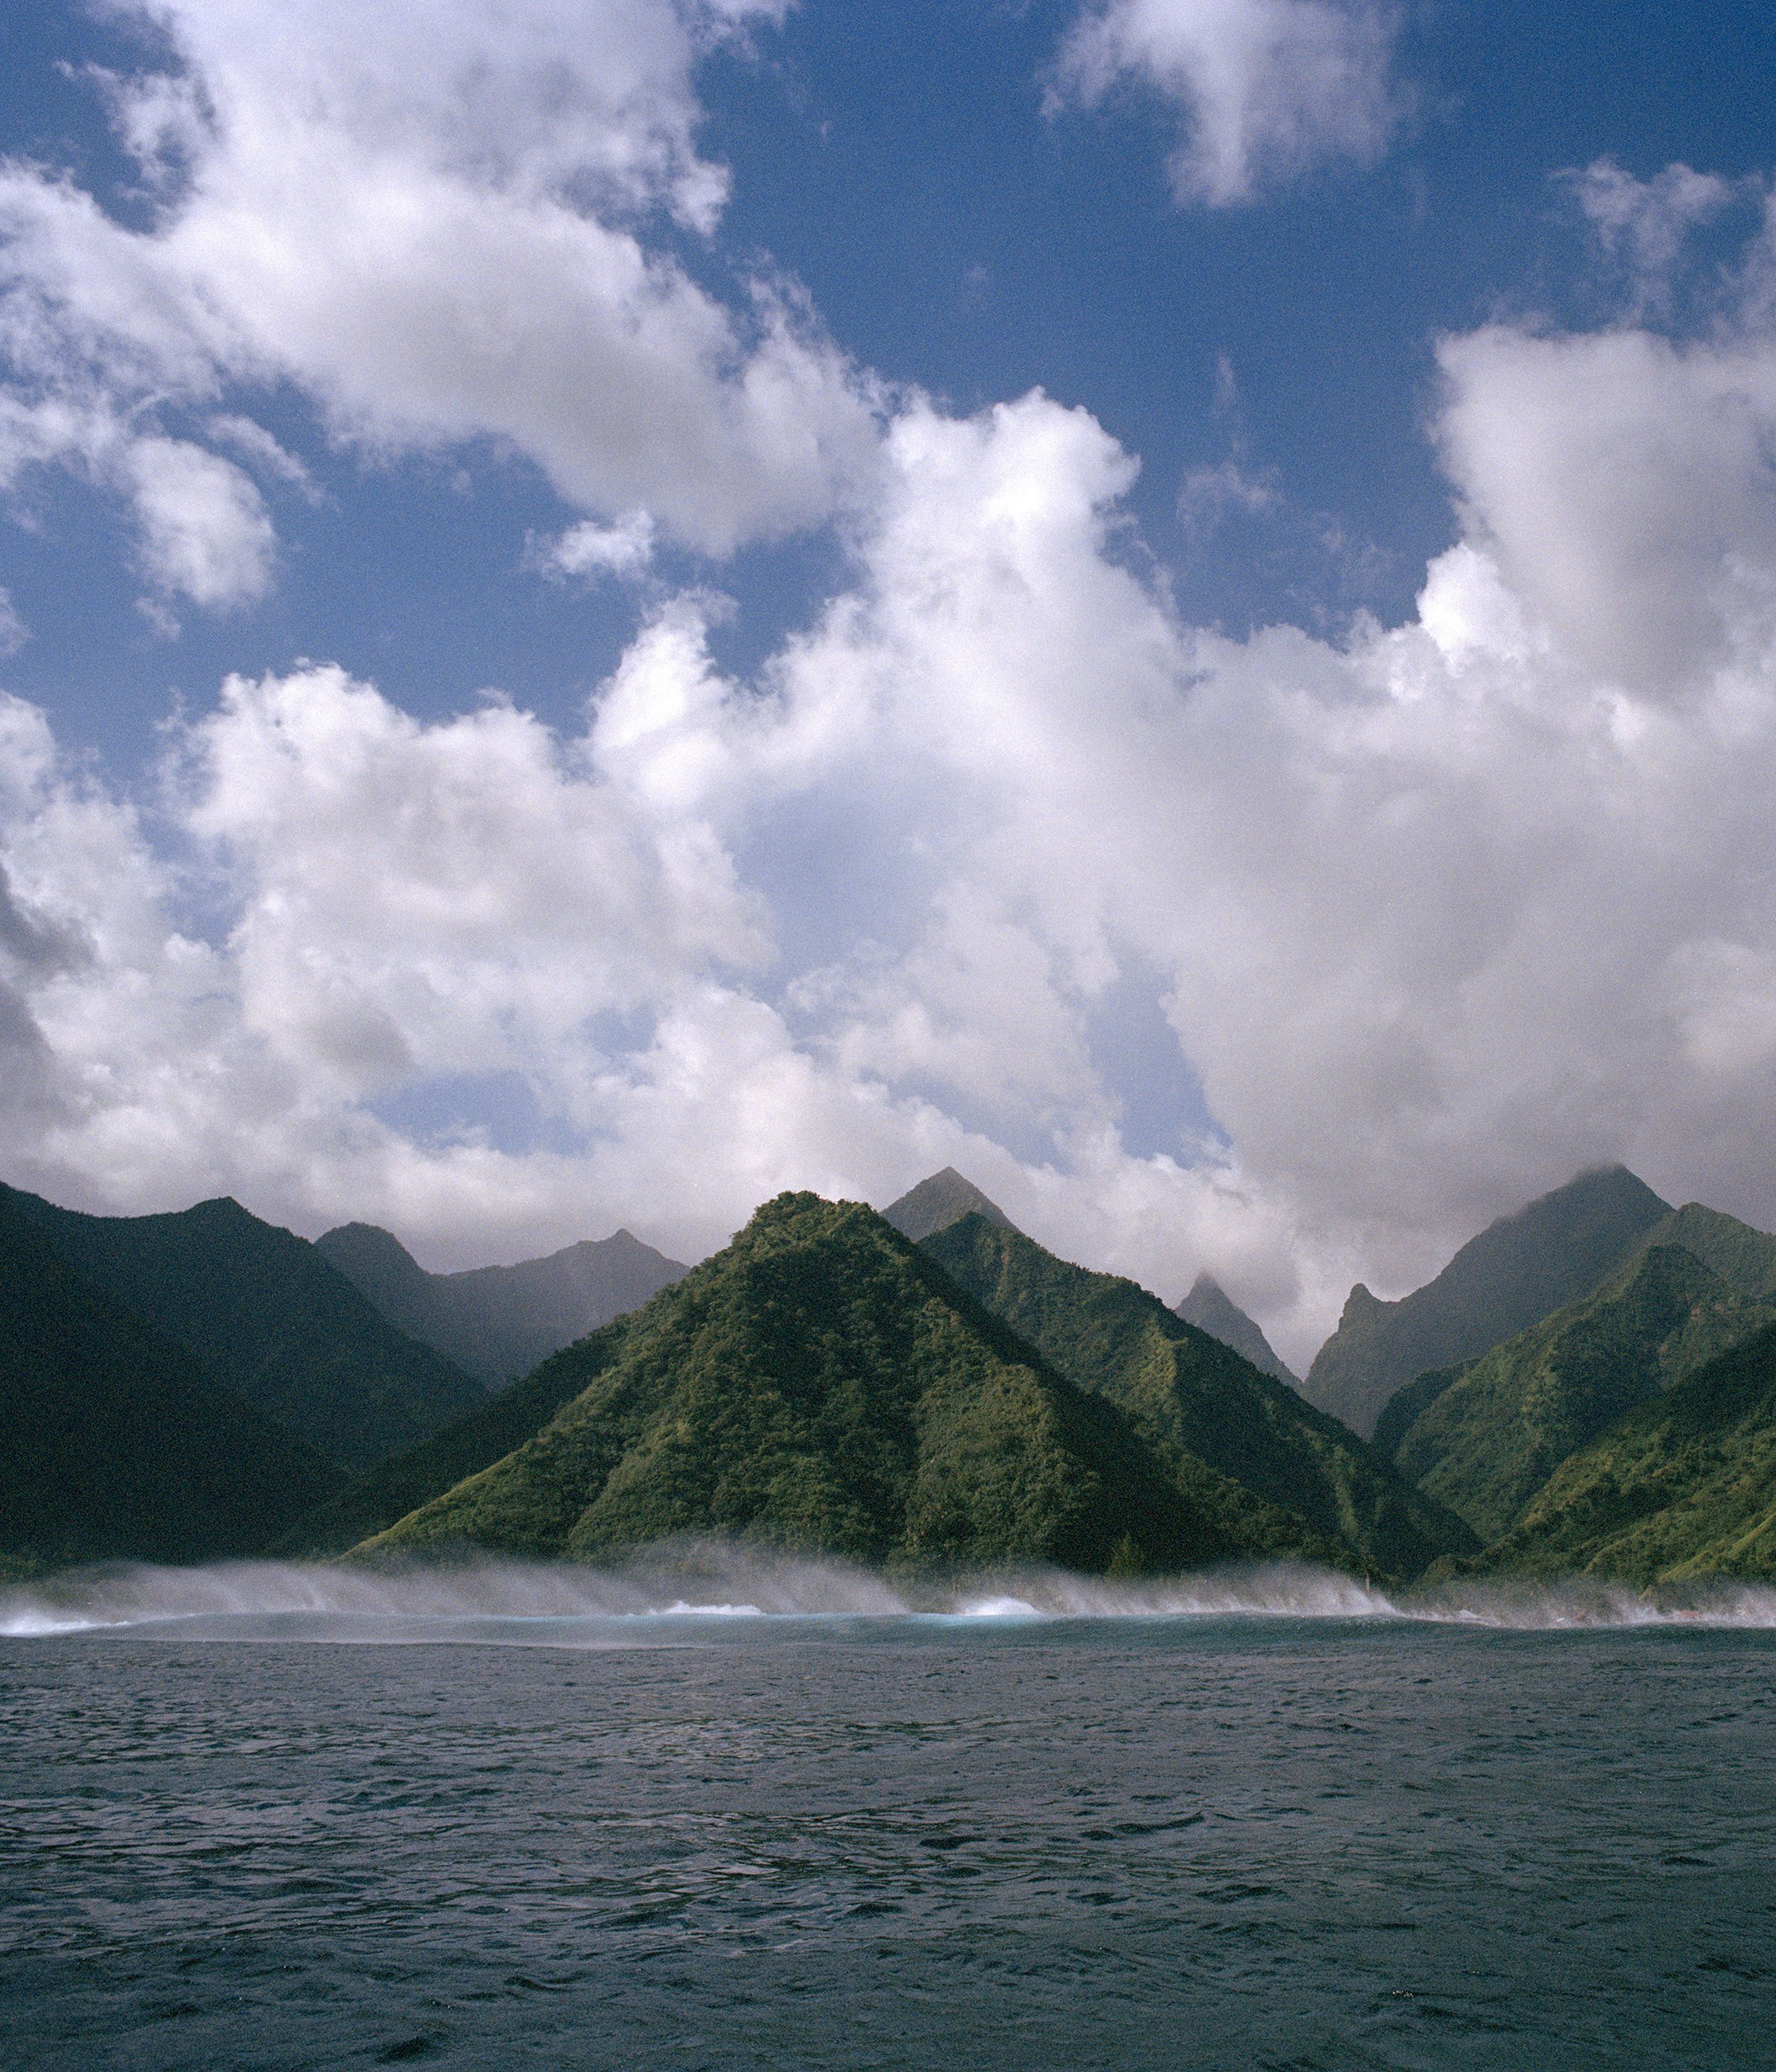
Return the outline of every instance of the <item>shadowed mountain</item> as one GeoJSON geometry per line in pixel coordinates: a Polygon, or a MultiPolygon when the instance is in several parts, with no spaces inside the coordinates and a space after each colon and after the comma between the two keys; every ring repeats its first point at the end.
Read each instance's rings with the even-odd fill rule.
{"type": "Polygon", "coordinates": [[[8,1189],[0,1194],[0,1558],[31,1565],[105,1558],[191,1560],[249,1551],[336,1489],[340,1476],[328,1463],[207,1376],[182,1349],[165,1341],[66,1264],[46,1230],[8,1189]]]}
{"type": "Polygon", "coordinates": [[[1759,1331],[1657,1397],[1631,1411],[1560,1466],[1511,1529],[1471,1566],[1482,1571],[1549,1574],[1585,1572],[1646,1585],[1714,1576],[1776,1581],[1776,1324],[1759,1331]]]}
{"type": "Polygon", "coordinates": [[[981,1215],[990,1222],[1008,1228],[1014,1227],[997,1205],[953,1168],[947,1167],[926,1179],[880,1213],[886,1221],[916,1243],[971,1213],[981,1215]]]}
{"type": "Polygon", "coordinates": [[[1307,1404],[1293,1388],[1257,1370],[1227,1346],[1183,1320],[1133,1282],[1062,1261],[1023,1235],[972,1215],[925,1240],[924,1248],[970,1294],[1068,1378],[1115,1402],[1170,1460],[1200,1462],[1294,1517],[1299,1530],[1334,1547],[1341,1566],[1399,1576],[1415,1575],[1440,1556],[1476,1544],[1462,1522],[1415,1490],[1343,1426],[1307,1404]]]}
{"type": "Polygon", "coordinates": [[[1275,1353],[1258,1324],[1231,1300],[1213,1277],[1201,1272],[1188,1294],[1174,1307],[1174,1314],[1231,1348],[1258,1370],[1299,1389],[1299,1380],[1275,1353]]]}
{"type": "Polygon", "coordinates": [[[1595,1288],[1637,1251],[1671,1208],[1624,1167],[1590,1171],[1492,1225],[1464,1247],[1434,1280],[1399,1301],[1381,1301],[1360,1283],[1353,1289],[1337,1330],[1321,1348],[1301,1387],[1308,1399],[1366,1436],[1373,1431],[1382,1410],[1398,1389],[1422,1373],[1464,1364],[1595,1288]]]}
{"type": "Polygon", "coordinates": [[[1776,1306],[1741,1295],[1682,1246],[1660,1243],[1642,1252],[1593,1293],[1566,1306],[1461,1368],[1421,1376],[1391,1400],[1377,1426],[1377,1444],[1417,1486],[1459,1513],[1487,1542],[1505,1532],[1560,1464],[1641,1402],[1652,1398],[1776,1318],[1776,1306]]]}
{"type": "Polygon", "coordinates": [[[602,1241],[584,1241],[537,1260],[444,1275],[427,1272],[390,1233],[375,1226],[354,1222],[335,1228],[317,1241],[317,1248],[391,1324],[493,1387],[528,1372],[554,1352],[642,1304],[687,1270],[623,1230],[602,1241]]]}
{"type": "Polygon", "coordinates": [[[350,1470],[428,1435],[486,1397],[482,1387],[438,1353],[396,1330],[308,1241],[259,1220],[229,1198],[209,1201],[180,1213],[129,1218],[95,1217],[55,1207],[36,1196],[2,1188],[0,1195],[35,1222],[66,1264],[164,1339],[192,1357],[213,1383],[231,1390],[292,1434],[350,1470]]]}
{"type": "Polygon", "coordinates": [[[528,1554],[586,1556],[673,1535],[720,1532],[859,1557],[931,1564],[1048,1561],[1083,1569],[1170,1567],[1264,1551],[1296,1524],[1205,1467],[1181,1484],[1113,1406],[1054,1373],[871,1208],[791,1193],[765,1205],[731,1245],[634,1314],[558,1355],[532,1382],[578,1389],[526,1442],[402,1519],[369,1545],[386,1551],[469,1546],[528,1554]]]}

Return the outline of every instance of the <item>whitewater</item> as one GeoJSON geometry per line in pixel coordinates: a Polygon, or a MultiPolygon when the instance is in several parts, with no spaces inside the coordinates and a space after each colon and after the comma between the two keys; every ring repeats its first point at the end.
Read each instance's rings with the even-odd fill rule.
{"type": "Polygon", "coordinates": [[[1052,1570],[1007,1570],[939,1579],[909,1579],[840,1562],[797,1558],[707,1541],[612,1566],[490,1560],[374,1567],[338,1562],[238,1561],[180,1568],[129,1562],[75,1569],[41,1582],[0,1588],[0,1637],[22,1639],[177,1626],[187,1640],[201,1638],[607,1646],[722,1638],[722,1622],[745,1618],[855,1639],[859,1626],[979,1619],[1053,1622],[1246,1619],[1401,1622],[1552,1632],[1659,1626],[1776,1629],[1776,1588],[1725,1581],[1650,1591],[1587,1579],[1549,1583],[1503,1581],[1387,1591],[1334,1571],[1300,1565],[1241,1566],[1169,1580],[1112,1581],[1052,1570]]]}

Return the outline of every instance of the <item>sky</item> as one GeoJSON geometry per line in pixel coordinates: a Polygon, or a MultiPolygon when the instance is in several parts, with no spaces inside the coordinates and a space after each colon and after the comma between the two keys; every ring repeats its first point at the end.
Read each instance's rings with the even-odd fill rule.
{"type": "Polygon", "coordinates": [[[0,1174],[75,1207],[136,1213],[224,1193],[309,1235],[352,1217],[385,1225],[440,1269],[519,1257],[623,1225],[684,1258],[707,1253],[785,1187],[877,1202],[954,1163],[1045,1243],[1176,1297],[1205,1268],[1304,1362],[1355,1280],[1401,1293],[1486,1221],[1594,1164],[1623,1159],[1664,1193],[1776,1223],[1776,18],[1766,7],[1340,0],[442,0],[422,11],[388,0],[46,0],[0,20],[0,1174]]]}

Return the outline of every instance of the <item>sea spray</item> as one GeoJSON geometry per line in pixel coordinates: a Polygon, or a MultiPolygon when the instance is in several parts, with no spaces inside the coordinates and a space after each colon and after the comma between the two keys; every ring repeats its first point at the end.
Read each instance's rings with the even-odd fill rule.
{"type": "Polygon", "coordinates": [[[1183,1577],[1108,1581],[1048,1570],[917,1578],[717,1542],[699,1541],[604,1566],[486,1560],[378,1566],[331,1563],[241,1561],[180,1569],[134,1564],[88,1567],[0,1591],[0,1636],[23,1641],[165,1628],[187,1637],[612,1646],[763,1621],[842,1629],[856,1623],[958,1619],[1040,1622],[1183,1619],[1412,1622],[1446,1626],[1548,1631],[1682,1624],[1776,1629],[1776,1590],[1725,1581],[1649,1592],[1588,1578],[1557,1582],[1475,1581],[1387,1592],[1333,1571],[1294,1565],[1231,1567],[1183,1577]]]}

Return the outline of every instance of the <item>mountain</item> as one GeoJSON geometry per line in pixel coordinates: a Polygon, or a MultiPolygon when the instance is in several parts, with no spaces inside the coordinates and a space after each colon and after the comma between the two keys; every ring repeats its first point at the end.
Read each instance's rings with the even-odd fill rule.
{"type": "Polygon", "coordinates": [[[1685,1247],[1659,1243],[1642,1252],[1592,1294],[1567,1305],[1463,1368],[1422,1376],[1391,1401],[1377,1426],[1377,1444],[1419,1488],[1459,1513],[1485,1542],[1503,1534],[1560,1464],[1624,1415],[1776,1318],[1776,1305],[1754,1301],[1730,1287],[1685,1247]]]}
{"type": "Polygon", "coordinates": [[[1201,1272],[1188,1294],[1174,1307],[1174,1314],[1231,1348],[1258,1370],[1299,1389],[1299,1380],[1273,1351],[1259,1324],[1231,1300],[1213,1277],[1201,1272]]]}
{"type": "Polygon", "coordinates": [[[339,1553],[383,1531],[521,1445],[543,1429],[564,1406],[583,1392],[588,1372],[607,1366],[630,1319],[626,1316],[578,1341],[424,1440],[380,1460],[298,1519],[268,1551],[282,1555],[339,1553]]]}
{"type": "Polygon", "coordinates": [[[1261,1550],[1286,1521],[1235,1484],[1203,1468],[1187,1491],[1113,1406],[1054,1373],[873,1209],[789,1193],[764,1206],[731,1245],[628,1318],[556,1356],[557,1383],[577,1379],[581,1391],[530,1439],[366,1543],[380,1552],[471,1545],[524,1554],[588,1556],[675,1534],[723,1532],[858,1557],[931,1564],[1049,1561],[1082,1569],[1175,1567],[1261,1550]]]}
{"type": "Polygon", "coordinates": [[[1645,1242],[1649,1245],[1679,1245],[1705,1263],[1730,1287],[1754,1300],[1776,1300],[1776,1238],[1729,1215],[1693,1202],[1672,1212],[1650,1231],[1645,1242]]]}
{"type": "Polygon", "coordinates": [[[390,1323],[491,1386],[527,1373],[559,1349],[642,1304],[688,1270],[622,1230],[602,1241],[583,1241],[545,1257],[445,1275],[424,1271],[390,1232],[356,1222],[331,1230],[317,1241],[317,1247],[390,1323]]]}
{"type": "Polygon", "coordinates": [[[1380,1411],[1400,1387],[1422,1373],[1464,1364],[1591,1290],[1624,1263],[1671,1208],[1625,1168],[1616,1166],[1585,1174],[1491,1226],[1464,1246],[1431,1281],[1399,1301],[1382,1301],[1360,1283],[1351,1292],[1337,1330],[1319,1350],[1302,1386],[1308,1399],[1366,1436],[1374,1431],[1380,1411]]]}
{"type": "Polygon", "coordinates": [[[1182,1319],[1135,1283],[1062,1261],[1022,1234],[972,1215],[926,1239],[922,1247],[965,1289],[1068,1378],[1115,1402],[1169,1460],[1201,1463],[1294,1517],[1299,1532],[1335,1547],[1340,1564],[1400,1576],[1416,1574],[1438,1556],[1474,1546],[1463,1523],[1420,1493],[1339,1423],[1307,1404],[1294,1389],[1256,1369],[1226,1345],[1182,1319]]]}
{"type": "Polygon", "coordinates": [[[7,1190],[0,1191],[0,1559],[17,1566],[123,1557],[175,1561],[247,1552],[336,1488],[340,1476],[326,1461],[211,1379],[180,1348],[166,1342],[67,1265],[41,1222],[7,1190]]]}
{"type": "Polygon", "coordinates": [[[350,1470],[427,1435],[485,1397],[485,1388],[436,1352],[397,1331],[309,1242],[261,1221],[229,1198],[205,1202],[183,1212],[130,1218],[95,1217],[57,1208],[36,1196],[0,1187],[0,1196],[36,1222],[65,1263],[156,1334],[193,1358],[212,1383],[233,1391],[292,1435],[350,1470]]]}
{"type": "Polygon", "coordinates": [[[1007,1228],[1014,1227],[997,1205],[953,1168],[947,1167],[925,1179],[881,1212],[885,1220],[914,1243],[919,1242],[971,1213],[981,1215],[990,1222],[1007,1228]]]}
{"type": "Polygon", "coordinates": [[[1718,1576],[1776,1581],[1776,1324],[1736,1345],[1662,1395],[1635,1408],[1561,1466],[1508,1532],[1471,1566],[1482,1571],[1549,1574],[1585,1572],[1647,1585],[1718,1576]]]}

